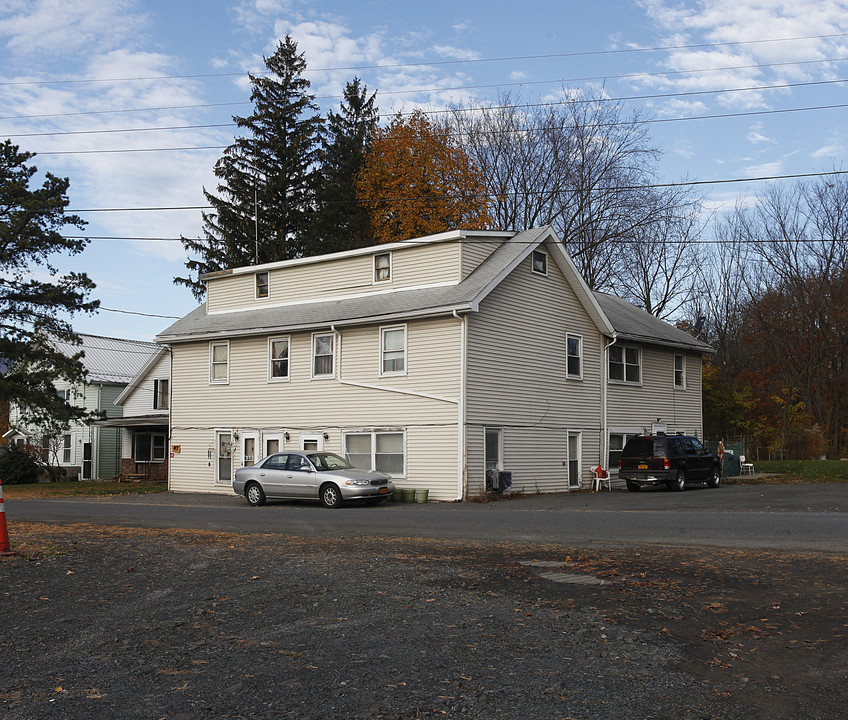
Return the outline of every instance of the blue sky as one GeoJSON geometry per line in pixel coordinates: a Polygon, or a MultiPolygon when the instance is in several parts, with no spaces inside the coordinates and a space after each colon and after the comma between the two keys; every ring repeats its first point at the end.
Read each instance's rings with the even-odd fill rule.
{"type": "MultiPolygon", "coordinates": [[[[659,181],[708,181],[819,172],[845,167],[848,134],[847,109],[825,107],[848,103],[845,79],[848,73],[848,0],[597,0],[593,2],[463,2],[246,0],[242,2],[149,0],[0,0],[0,138],[10,137],[25,150],[36,152],[38,169],[70,178],[71,205],[89,222],[85,235],[120,239],[94,239],[82,255],[58,261],[62,270],[85,270],[98,285],[95,295],[108,310],[74,320],[77,331],[149,340],[173,321],[139,314],[182,316],[197,306],[189,290],[172,285],[172,277],[185,273],[183,246],[173,238],[200,235],[200,210],[132,210],[204,205],[202,186],[214,188],[213,164],[233,138],[232,114],[250,114],[248,72],[263,70],[262,56],[272,54],[279,38],[290,32],[306,56],[312,88],[324,110],[336,107],[344,84],[355,75],[376,91],[382,115],[419,108],[436,112],[452,102],[493,98],[503,88],[535,101],[557,101],[574,92],[602,92],[645,114],[655,146],[662,150],[659,181]]],[[[712,209],[719,212],[740,200],[746,203],[766,188],[763,182],[704,185],[712,209]]]]}

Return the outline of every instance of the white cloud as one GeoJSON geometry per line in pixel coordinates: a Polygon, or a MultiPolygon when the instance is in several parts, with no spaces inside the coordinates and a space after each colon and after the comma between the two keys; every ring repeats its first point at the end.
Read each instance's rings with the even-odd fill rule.
{"type": "Polygon", "coordinates": [[[750,128],[745,138],[752,144],[769,143],[775,143],[774,139],[764,134],[763,133],[764,127],[762,123],[755,123],[750,128]]]}

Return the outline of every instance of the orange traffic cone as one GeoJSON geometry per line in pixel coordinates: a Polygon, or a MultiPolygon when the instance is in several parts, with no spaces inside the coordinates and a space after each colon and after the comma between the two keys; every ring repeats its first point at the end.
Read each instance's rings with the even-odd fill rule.
{"type": "Polygon", "coordinates": [[[9,555],[13,555],[16,553],[11,550],[5,515],[5,509],[2,491],[2,481],[0,478],[0,556],[9,555]]]}

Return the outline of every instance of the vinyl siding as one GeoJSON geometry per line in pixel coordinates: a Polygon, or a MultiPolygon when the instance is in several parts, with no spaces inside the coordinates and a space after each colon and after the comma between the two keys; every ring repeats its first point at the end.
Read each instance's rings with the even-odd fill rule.
{"type": "MultiPolygon", "coordinates": [[[[215,456],[215,428],[245,432],[291,434],[285,448],[298,448],[301,435],[328,433],[323,449],[343,454],[343,432],[382,428],[406,430],[406,477],[397,481],[398,486],[429,487],[432,499],[457,499],[457,422],[458,418],[460,323],[451,317],[407,323],[407,376],[380,377],[380,328],[376,325],[345,330],[336,337],[336,379],[311,379],[312,333],[293,334],[290,339],[290,378],[288,382],[268,382],[268,336],[231,339],[228,385],[208,384],[209,342],[176,344],[172,348],[173,376],[171,445],[181,445],[181,452],[171,460],[171,490],[231,493],[231,488],[214,483],[215,456]]],[[[241,466],[241,448],[234,442],[233,467],[241,466]]]]}
{"type": "Polygon", "coordinates": [[[168,380],[170,372],[170,356],[165,353],[147,373],[136,388],[129,395],[123,405],[123,416],[126,417],[151,414],[158,411],[153,409],[154,387],[154,380],[168,380]]]}
{"type": "Polygon", "coordinates": [[[461,244],[462,254],[461,279],[465,279],[469,275],[503,242],[503,238],[498,238],[474,237],[472,236],[463,240],[461,244]]]}
{"type": "Polygon", "coordinates": [[[479,314],[469,316],[468,349],[467,452],[468,494],[474,495],[484,491],[484,426],[503,427],[503,469],[513,473],[513,489],[530,493],[567,490],[567,438],[569,430],[582,433],[581,479],[584,484],[591,481],[591,467],[598,463],[601,420],[599,383],[601,344],[600,335],[558,268],[551,253],[548,277],[532,274],[528,257],[481,303],[479,314]],[[566,332],[581,335],[583,339],[583,380],[566,380],[566,332]]]}
{"type": "MultiPolygon", "coordinates": [[[[269,269],[269,297],[260,299],[255,299],[255,273],[249,273],[213,278],[207,281],[207,312],[215,312],[367,293],[371,293],[445,282],[458,282],[460,278],[460,242],[444,242],[392,250],[392,281],[384,283],[373,284],[373,254],[335,259],[322,262],[298,264],[269,269]]],[[[379,248],[375,248],[374,254],[379,254],[379,248]]]]}
{"type": "Polygon", "coordinates": [[[642,385],[631,385],[611,382],[608,387],[608,426],[615,431],[650,432],[652,423],[659,421],[666,424],[669,433],[677,432],[696,433],[702,437],[701,376],[701,355],[696,353],[687,353],[657,346],[642,345],[642,385]],[[684,354],[686,359],[686,390],[674,388],[674,354],[684,354]]]}

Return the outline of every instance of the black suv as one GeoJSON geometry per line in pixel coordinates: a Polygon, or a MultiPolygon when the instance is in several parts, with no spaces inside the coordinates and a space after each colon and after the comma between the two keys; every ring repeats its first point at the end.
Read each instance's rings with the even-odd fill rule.
{"type": "Polygon", "coordinates": [[[705,482],[710,488],[718,488],[721,476],[719,458],[704,448],[701,442],[695,437],[679,435],[635,436],[628,440],[621,454],[619,464],[619,477],[625,479],[628,491],[637,491],[644,485],[654,485],[665,484],[669,490],[683,490],[688,482],[705,482]]]}

